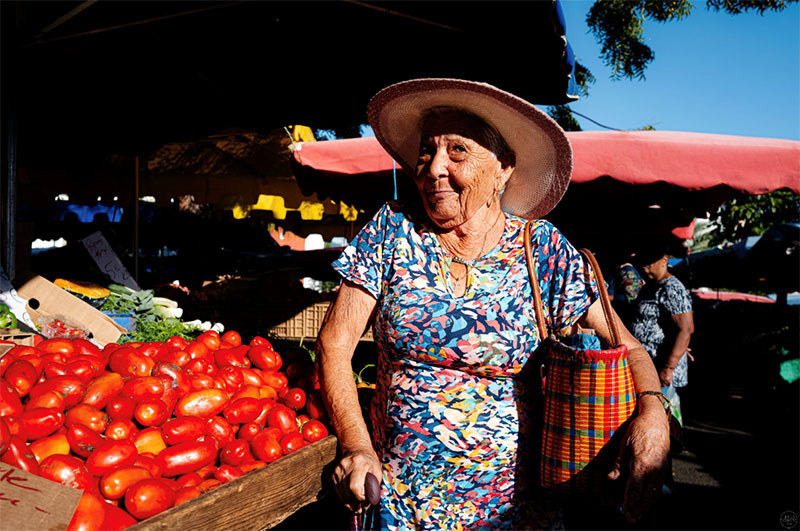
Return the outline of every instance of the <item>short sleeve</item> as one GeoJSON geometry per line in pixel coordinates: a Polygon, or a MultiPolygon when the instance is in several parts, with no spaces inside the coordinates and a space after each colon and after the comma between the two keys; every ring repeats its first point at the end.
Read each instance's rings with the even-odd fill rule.
{"type": "Polygon", "coordinates": [[[532,235],[538,246],[537,271],[543,302],[546,307],[550,330],[557,334],[565,335],[573,324],[587,311],[589,307],[598,297],[598,293],[595,275],[590,266],[584,263],[583,257],[551,223],[544,222],[535,229],[539,233],[532,235]],[[589,269],[587,278],[585,268],[589,269]]]}
{"type": "Polygon", "coordinates": [[[672,316],[693,311],[690,293],[681,282],[673,276],[670,281],[665,284],[665,295],[663,304],[668,313],[672,316]]]}
{"type": "Polygon", "coordinates": [[[337,259],[333,262],[332,266],[344,279],[352,282],[367,290],[378,300],[383,284],[388,278],[391,259],[398,222],[398,214],[391,208],[389,204],[385,204],[376,214],[373,218],[354,238],[337,259]]]}

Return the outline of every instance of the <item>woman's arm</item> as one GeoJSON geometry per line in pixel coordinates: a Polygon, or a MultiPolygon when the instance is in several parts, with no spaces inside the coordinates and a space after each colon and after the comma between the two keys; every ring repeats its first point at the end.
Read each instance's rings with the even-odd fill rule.
{"type": "Polygon", "coordinates": [[[341,501],[352,510],[358,512],[366,498],[364,487],[366,472],[372,472],[380,482],[381,468],[362,415],[351,363],[354,350],[376,306],[376,300],[370,293],[346,280],[342,285],[335,301],[328,310],[322,325],[316,345],[316,351],[319,357],[321,392],[335,432],[338,437],[342,458],[333,473],[334,484],[341,501]]]}
{"type": "MultiPolygon", "coordinates": [[[[669,427],[668,420],[659,396],[646,395],[639,399],[639,410],[628,431],[618,459],[609,475],[613,481],[621,476],[621,470],[627,467],[629,474],[622,511],[630,522],[635,522],[653,505],[661,491],[669,449],[669,427]]],[[[660,381],[651,358],[647,352],[625,327],[612,308],[612,313],[619,329],[621,343],[627,347],[629,364],[637,394],[646,391],[661,391],[660,381]]],[[[593,303],[579,321],[582,327],[594,329],[599,337],[608,344],[612,344],[611,334],[605,319],[600,300],[593,303]]]]}
{"type": "Polygon", "coordinates": [[[693,312],[684,312],[672,316],[672,320],[678,328],[678,333],[665,364],[660,371],[659,374],[662,386],[669,386],[672,382],[674,370],[683,355],[687,352],[694,329],[693,312]]]}

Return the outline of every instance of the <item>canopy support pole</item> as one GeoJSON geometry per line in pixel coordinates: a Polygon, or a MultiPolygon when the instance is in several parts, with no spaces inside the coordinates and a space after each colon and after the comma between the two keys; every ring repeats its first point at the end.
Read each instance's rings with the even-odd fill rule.
{"type": "Polygon", "coordinates": [[[133,273],[133,277],[137,284],[139,283],[139,194],[140,167],[139,160],[139,156],[135,156],[135,172],[134,207],[134,222],[133,245],[134,264],[133,273]]]}

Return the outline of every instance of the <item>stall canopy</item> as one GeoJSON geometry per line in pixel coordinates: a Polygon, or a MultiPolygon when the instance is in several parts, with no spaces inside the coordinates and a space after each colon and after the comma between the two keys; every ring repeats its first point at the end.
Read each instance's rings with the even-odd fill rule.
{"type": "MultiPolygon", "coordinates": [[[[614,132],[567,132],[573,147],[574,165],[572,183],[563,200],[548,217],[578,245],[603,246],[615,259],[630,251],[629,244],[641,238],[671,233],[677,228],[689,226],[694,217],[703,217],[737,194],[759,194],[785,188],[800,194],[800,141],[696,133],[661,131],[614,132]]],[[[316,192],[320,196],[348,201],[367,209],[375,209],[394,194],[396,180],[401,195],[408,186],[408,179],[401,177],[400,168],[380,146],[375,137],[296,144],[293,159],[293,170],[304,193],[316,192]]]]}

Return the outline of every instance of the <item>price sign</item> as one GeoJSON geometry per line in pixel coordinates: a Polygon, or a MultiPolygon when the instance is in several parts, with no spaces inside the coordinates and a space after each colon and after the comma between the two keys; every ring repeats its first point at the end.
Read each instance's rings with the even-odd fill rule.
{"type": "Polygon", "coordinates": [[[39,477],[4,463],[0,464],[0,531],[37,531],[67,528],[83,491],[61,485],[52,481],[39,477]]]}
{"type": "Polygon", "coordinates": [[[114,282],[125,286],[140,292],[140,288],[136,282],[127,270],[100,231],[98,231],[83,239],[82,242],[102,272],[103,272],[114,282]]]}

